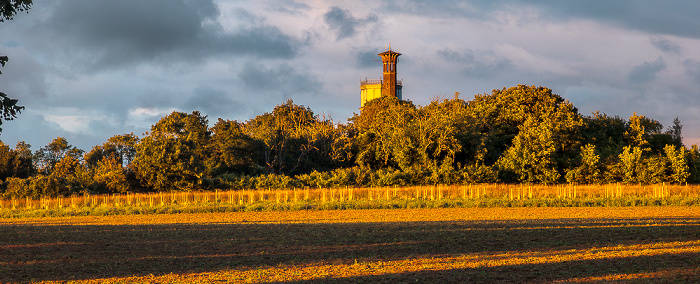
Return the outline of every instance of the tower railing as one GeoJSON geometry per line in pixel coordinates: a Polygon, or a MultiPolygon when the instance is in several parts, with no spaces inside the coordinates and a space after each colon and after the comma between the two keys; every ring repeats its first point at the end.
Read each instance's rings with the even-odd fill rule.
{"type": "MultiPolygon", "coordinates": [[[[382,84],[382,79],[364,79],[366,80],[361,80],[360,83],[361,86],[368,85],[382,84]]],[[[402,86],[402,80],[397,80],[396,83],[397,86],[402,86]]]]}
{"type": "Polygon", "coordinates": [[[366,85],[382,84],[382,80],[380,79],[364,79],[366,80],[362,80],[360,83],[361,86],[366,85]]]}

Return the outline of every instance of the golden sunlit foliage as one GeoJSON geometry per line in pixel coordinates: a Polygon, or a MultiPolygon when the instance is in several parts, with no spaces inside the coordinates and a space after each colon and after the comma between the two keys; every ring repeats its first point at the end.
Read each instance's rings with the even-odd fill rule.
{"type": "Polygon", "coordinates": [[[442,184],[463,185],[485,183],[564,184],[626,184],[695,183],[700,181],[700,153],[697,147],[686,148],[682,143],[682,126],[677,118],[665,132],[658,121],[635,113],[628,119],[597,113],[587,116],[580,114],[572,104],[546,87],[518,85],[475,96],[472,100],[434,98],[429,105],[421,106],[392,97],[382,97],[370,101],[345,124],[337,124],[329,116],[316,114],[309,108],[289,100],[275,107],[272,111],[243,122],[219,119],[210,127],[208,118],[197,111],[186,113],[175,111],[159,120],[140,138],[132,134],[116,135],[86,153],[70,145],[64,137],[58,137],[34,153],[26,143],[20,143],[13,149],[0,144],[0,190],[4,198],[30,197],[34,199],[82,194],[219,190],[280,189],[312,187],[424,186],[442,184]]]}

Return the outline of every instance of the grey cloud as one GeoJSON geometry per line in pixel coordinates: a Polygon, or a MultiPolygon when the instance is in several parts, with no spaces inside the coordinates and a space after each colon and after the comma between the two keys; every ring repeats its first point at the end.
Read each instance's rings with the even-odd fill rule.
{"type": "Polygon", "coordinates": [[[187,110],[198,110],[208,115],[217,117],[228,116],[239,112],[243,109],[240,103],[235,100],[229,95],[222,91],[206,86],[200,86],[194,90],[193,96],[191,97],[185,102],[184,107],[187,110]]]}
{"type": "Polygon", "coordinates": [[[67,133],[63,132],[60,126],[54,122],[47,121],[43,116],[30,110],[28,110],[20,115],[18,119],[12,121],[4,122],[2,126],[3,130],[1,138],[2,137],[3,142],[13,147],[16,141],[25,141],[31,144],[33,150],[37,150],[41,147],[48,144],[51,140],[59,135],[66,136],[67,133]],[[32,134],[31,137],[26,134],[32,134]],[[32,140],[28,140],[28,138],[32,138],[32,140]],[[42,145],[36,145],[40,143],[42,145]]]}
{"type": "Polygon", "coordinates": [[[76,64],[88,64],[87,71],[149,61],[171,64],[180,61],[191,62],[218,55],[246,55],[264,58],[288,58],[295,55],[299,44],[297,40],[283,33],[276,27],[262,23],[248,24],[249,20],[243,17],[243,21],[238,30],[231,32],[224,31],[222,27],[214,21],[219,14],[217,7],[212,1],[162,0],[145,1],[131,0],[118,1],[104,0],[78,0],[62,3],[54,12],[37,30],[48,30],[50,34],[44,35],[57,45],[45,48],[60,49],[76,64]]]}
{"type": "Polygon", "coordinates": [[[359,28],[364,26],[369,23],[374,23],[378,22],[378,17],[372,13],[363,19],[357,18],[354,17],[349,10],[340,8],[334,5],[328,12],[324,14],[324,19],[330,28],[336,32],[336,39],[339,40],[354,36],[359,28]]]}
{"type": "Polygon", "coordinates": [[[381,64],[376,62],[377,60],[381,60],[379,56],[376,54],[380,53],[373,49],[367,49],[369,50],[364,50],[357,52],[356,57],[356,66],[360,68],[381,68],[381,64]]]}
{"type": "Polygon", "coordinates": [[[292,0],[278,0],[274,1],[267,1],[269,6],[269,10],[282,13],[293,15],[299,15],[303,14],[303,11],[310,9],[310,6],[306,4],[297,2],[292,0]]]}
{"type": "Polygon", "coordinates": [[[521,1],[509,0],[463,1],[439,0],[432,1],[410,0],[387,0],[382,8],[382,12],[391,13],[405,13],[429,17],[466,18],[484,20],[491,20],[497,12],[506,11],[510,12],[524,10],[523,8],[535,8],[541,10],[542,20],[565,21],[575,18],[591,19],[613,25],[658,34],[665,34],[676,35],[685,37],[700,38],[700,24],[697,20],[697,11],[700,11],[700,1],[690,0],[663,1],[651,0],[618,0],[614,1],[596,0],[574,0],[570,1],[552,0],[541,0],[521,1]]]}
{"type": "Polygon", "coordinates": [[[424,16],[445,18],[446,17],[452,18],[456,17],[485,18],[484,10],[494,10],[499,1],[464,1],[442,0],[425,1],[419,0],[388,0],[383,3],[382,11],[389,13],[399,13],[414,14],[424,16]]]}
{"type": "Polygon", "coordinates": [[[508,59],[500,56],[489,50],[473,50],[469,49],[461,50],[444,49],[437,52],[439,56],[452,63],[453,64],[458,64],[465,74],[475,77],[490,77],[499,74],[508,69],[512,66],[512,62],[508,59]]]}
{"type": "Polygon", "coordinates": [[[313,75],[299,70],[287,64],[282,64],[274,68],[267,68],[258,64],[248,63],[243,66],[238,76],[243,82],[245,87],[253,91],[275,92],[293,96],[308,94],[317,94],[322,88],[322,83],[313,75]]]}
{"type": "Polygon", "coordinates": [[[643,83],[651,81],[656,78],[656,74],[666,69],[666,64],[662,57],[659,57],[657,60],[652,62],[646,61],[643,63],[634,67],[630,73],[628,78],[631,83],[643,83]]]}
{"type": "Polygon", "coordinates": [[[692,0],[664,1],[648,0],[590,1],[583,0],[567,1],[551,0],[549,1],[535,1],[529,2],[547,11],[547,17],[560,18],[588,18],[632,29],[658,34],[669,34],[687,37],[700,38],[700,24],[697,20],[697,13],[700,9],[700,2],[692,0]]]}
{"type": "Polygon", "coordinates": [[[692,60],[688,59],[683,62],[683,64],[686,69],[686,73],[694,79],[695,81],[700,82],[700,61],[692,60]]]}
{"type": "Polygon", "coordinates": [[[17,49],[3,50],[9,56],[9,60],[4,67],[0,76],[0,86],[4,87],[1,91],[6,93],[11,97],[20,99],[20,105],[24,104],[33,100],[41,100],[46,97],[47,91],[47,85],[43,68],[39,62],[32,58],[30,54],[24,50],[17,49]]]}
{"type": "Polygon", "coordinates": [[[665,52],[677,54],[680,53],[680,46],[676,43],[664,38],[656,37],[652,38],[651,37],[651,41],[652,45],[661,50],[665,52]]]}

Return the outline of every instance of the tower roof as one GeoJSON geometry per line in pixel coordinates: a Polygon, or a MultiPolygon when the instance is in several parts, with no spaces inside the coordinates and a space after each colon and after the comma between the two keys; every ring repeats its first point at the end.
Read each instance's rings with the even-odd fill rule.
{"type": "Polygon", "coordinates": [[[401,54],[402,53],[395,52],[390,49],[387,50],[383,52],[378,54],[380,56],[393,55],[400,56],[401,54]]]}

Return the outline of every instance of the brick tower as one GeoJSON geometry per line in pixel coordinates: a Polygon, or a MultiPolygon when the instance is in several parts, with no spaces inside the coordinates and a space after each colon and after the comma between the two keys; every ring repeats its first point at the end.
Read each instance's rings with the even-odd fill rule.
{"type": "Polygon", "coordinates": [[[402,54],[392,51],[390,47],[385,51],[378,54],[382,59],[383,65],[383,75],[382,79],[366,79],[360,82],[361,88],[361,107],[363,107],[365,103],[373,99],[383,96],[392,96],[402,100],[402,81],[397,79],[397,69],[398,57],[402,54]]]}

